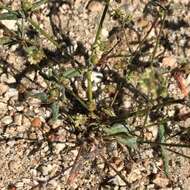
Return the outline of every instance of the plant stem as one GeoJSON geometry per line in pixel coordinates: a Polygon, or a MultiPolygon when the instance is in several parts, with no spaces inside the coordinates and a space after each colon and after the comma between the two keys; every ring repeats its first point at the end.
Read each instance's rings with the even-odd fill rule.
{"type": "Polygon", "coordinates": [[[176,147],[186,148],[190,148],[190,144],[184,144],[170,143],[163,143],[148,141],[138,140],[138,143],[143,144],[151,144],[161,146],[176,147]]]}
{"type": "Polygon", "coordinates": [[[155,57],[158,47],[160,39],[161,34],[164,26],[166,15],[165,10],[163,13],[163,17],[161,25],[159,32],[159,33],[156,40],[156,44],[151,55],[149,60],[151,64],[152,67],[152,63],[155,57]]]}
{"type": "Polygon", "coordinates": [[[88,62],[88,68],[87,75],[88,85],[87,92],[89,107],[90,108],[89,111],[93,111],[91,109],[93,101],[92,86],[93,86],[92,83],[92,75],[93,67],[96,63],[95,59],[96,49],[96,48],[98,44],[101,33],[101,32],[107,11],[108,11],[109,5],[110,0],[106,0],[106,2],[100,21],[96,34],[95,40],[92,46],[92,52],[88,62]]]}
{"type": "Polygon", "coordinates": [[[55,40],[47,33],[41,28],[39,27],[38,23],[37,23],[34,21],[29,17],[27,17],[27,21],[38,31],[44,36],[58,48],[62,48],[61,47],[56,41],[57,40],[55,40]]]}
{"type": "Polygon", "coordinates": [[[95,40],[93,44],[93,50],[92,55],[94,53],[95,49],[94,45],[95,46],[96,46],[98,42],[101,32],[103,26],[103,22],[104,22],[107,11],[108,11],[109,5],[110,0],[106,0],[106,4],[103,12],[101,18],[98,28],[96,34],[95,40]]]}

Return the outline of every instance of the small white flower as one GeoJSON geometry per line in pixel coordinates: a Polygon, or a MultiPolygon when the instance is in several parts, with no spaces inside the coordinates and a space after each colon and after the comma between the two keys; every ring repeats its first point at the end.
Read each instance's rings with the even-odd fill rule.
{"type": "Polygon", "coordinates": [[[102,73],[93,71],[92,74],[92,81],[96,84],[100,82],[101,82],[103,76],[102,73]]]}
{"type": "MultiPolygon", "coordinates": [[[[100,83],[102,79],[103,75],[102,73],[93,71],[92,74],[92,80],[93,86],[92,90],[95,91],[99,88],[97,86],[98,84],[99,83],[100,83]]],[[[87,81],[86,79],[85,84],[87,87],[87,81]]]]}

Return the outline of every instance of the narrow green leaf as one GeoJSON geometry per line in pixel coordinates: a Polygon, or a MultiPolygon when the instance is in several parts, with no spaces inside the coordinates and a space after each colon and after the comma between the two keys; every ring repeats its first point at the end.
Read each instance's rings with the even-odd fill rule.
{"type": "Polygon", "coordinates": [[[79,69],[78,69],[73,68],[69,69],[63,73],[63,77],[70,79],[74,77],[81,76],[81,71],[80,73],[79,69]]]}
{"type": "Polygon", "coordinates": [[[8,12],[0,14],[0,20],[18,20],[19,18],[18,14],[16,14],[13,12],[8,12]]]}
{"type": "Polygon", "coordinates": [[[9,44],[12,40],[8,37],[1,37],[0,40],[0,45],[4,45],[9,44]]]}
{"type": "Polygon", "coordinates": [[[128,136],[126,135],[125,137],[117,136],[116,138],[118,141],[119,142],[122,144],[126,145],[127,146],[132,149],[136,149],[137,147],[137,137],[128,136]]]}
{"type": "Polygon", "coordinates": [[[48,2],[48,0],[40,0],[34,3],[33,4],[31,8],[31,12],[32,11],[39,9],[41,5],[42,5],[48,2]]]}
{"type": "Polygon", "coordinates": [[[129,147],[130,148],[136,148],[137,146],[137,137],[131,135],[129,129],[122,124],[120,123],[116,123],[110,128],[105,128],[103,129],[106,134],[110,136],[114,136],[118,142],[129,147]]]}
{"type": "Polygon", "coordinates": [[[108,134],[106,135],[115,135],[119,134],[124,133],[128,134],[129,132],[127,128],[122,124],[118,123],[116,123],[110,128],[106,128],[102,129],[108,134]]]}
{"type": "MultiPolygon", "coordinates": [[[[160,148],[161,146],[162,161],[163,159],[164,172],[166,176],[169,176],[169,163],[168,156],[164,147],[164,146],[161,145],[160,148]]],[[[159,138],[160,143],[165,143],[165,129],[164,125],[160,125],[158,130],[159,138]]]]}
{"type": "Polygon", "coordinates": [[[42,102],[47,103],[48,101],[48,95],[44,92],[40,92],[42,93],[30,94],[29,92],[28,96],[30,96],[40,99],[42,102]]]}
{"type": "Polygon", "coordinates": [[[51,107],[52,111],[52,120],[55,121],[58,119],[59,115],[59,106],[57,102],[53,102],[55,103],[52,103],[51,107]]]}

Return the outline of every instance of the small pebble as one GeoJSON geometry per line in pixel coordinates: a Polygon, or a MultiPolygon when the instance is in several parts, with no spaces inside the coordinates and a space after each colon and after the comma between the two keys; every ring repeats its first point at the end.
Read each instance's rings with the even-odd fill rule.
{"type": "Polygon", "coordinates": [[[91,1],[89,5],[88,6],[88,10],[92,12],[92,13],[96,13],[102,11],[104,5],[102,5],[104,4],[98,1],[91,1]]]}
{"type": "Polygon", "coordinates": [[[6,84],[2,83],[0,83],[0,96],[4,94],[6,91],[7,93],[8,88],[9,88],[6,84]]]}
{"type": "Polygon", "coordinates": [[[22,117],[23,119],[22,114],[16,114],[14,117],[14,123],[19,126],[22,125],[22,117]]]}
{"type": "Polygon", "coordinates": [[[2,23],[8,28],[10,29],[8,30],[16,30],[17,28],[17,24],[16,26],[17,20],[2,20],[2,23]]]}
{"type": "Polygon", "coordinates": [[[0,116],[4,115],[7,111],[7,104],[2,102],[0,102],[0,116]]]}
{"type": "Polygon", "coordinates": [[[14,77],[12,75],[8,74],[2,74],[0,80],[0,81],[8,84],[15,83],[16,81],[14,77]]]}
{"type": "Polygon", "coordinates": [[[63,143],[57,143],[55,146],[55,150],[56,154],[59,154],[61,150],[62,151],[65,147],[66,145],[63,143]]]}
{"type": "Polygon", "coordinates": [[[18,91],[17,90],[13,88],[9,88],[9,89],[5,94],[4,96],[6,100],[8,100],[13,97],[15,98],[13,99],[18,99],[18,91]]]}
{"type": "Polygon", "coordinates": [[[10,116],[6,116],[2,118],[1,121],[3,124],[8,125],[12,123],[13,121],[12,117],[10,116]]]}
{"type": "Polygon", "coordinates": [[[52,168],[53,168],[51,164],[46,165],[48,166],[43,166],[42,168],[42,172],[44,176],[46,176],[51,172],[52,168]]]}
{"type": "Polygon", "coordinates": [[[39,128],[41,128],[42,124],[42,122],[40,118],[39,117],[35,117],[32,121],[31,123],[32,127],[39,128]]]}
{"type": "Polygon", "coordinates": [[[8,166],[11,172],[16,173],[17,173],[20,167],[20,165],[17,160],[11,160],[8,164],[8,166]]]}
{"type": "Polygon", "coordinates": [[[153,183],[160,187],[164,188],[165,187],[169,184],[169,179],[165,177],[165,178],[157,176],[153,181],[153,183]]]}

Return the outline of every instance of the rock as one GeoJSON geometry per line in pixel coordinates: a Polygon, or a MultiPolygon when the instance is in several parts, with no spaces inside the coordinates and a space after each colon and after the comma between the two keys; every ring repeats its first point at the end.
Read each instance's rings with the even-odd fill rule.
{"type": "Polygon", "coordinates": [[[16,114],[14,117],[14,123],[19,126],[22,125],[22,114],[16,114]]]}
{"type": "Polygon", "coordinates": [[[190,75],[189,73],[186,79],[186,84],[190,86],[190,75]]]}
{"type": "Polygon", "coordinates": [[[61,153],[59,152],[62,151],[65,147],[66,145],[63,143],[57,143],[55,146],[55,153],[57,154],[61,153]]]}
{"type": "Polygon", "coordinates": [[[18,93],[17,89],[13,88],[9,88],[9,90],[4,94],[6,95],[4,95],[6,100],[10,100],[8,99],[13,98],[16,100],[18,99],[18,93]]]}
{"type": "Polygon", "coordinates": [[[24,189],[24,183],[20,181],[21,182],[17,182],[16,185],[16,187],[20,189],[24,189]]]}
{"type": "Polygon", "coordinates": [[[132,183],[138,180],[139,180],[143,177],[139,168],[132,168],[131,172],[127,177],[127,181],[130,183],[132,183]]]}
{"type": "Polygon", "coordinates": [[[23,178],[22,180],[25,184],[29,184],[31,181],[31,179],[27,178],[23,178]]]}
{"type": "Polygon", "coordinates": [[[98,1],[94,0],[93,1],[89,1],[91,2],[87,5],[87,9],[93,13],[96,13],[102,11],[104,5],[102,5],[104,4],[98,1]]]}
{"type": "Polygon", "coordinates": [[[177,67],[177,62],[175,57],[173,56],[168,56],[163,58],[161,66],[164,67],[168,68],[167,67],[174,69],[173,68],[177,67]]]}
{"type": "Polygon", "coordinates": [[[5,117],[1,119],[1,122],[6,125],[8,125],[12,123],[13,121],[12,117],[10,116],[5,116],[5,117]]]}
{"type": "Polygon", "coordinates": [[[160,177],[159,174],[153,181],[153,183],[162,188],[165,188],[169,183],[169,179],[167,178],[160,177]]]}
{"type": "Polygon", "coordinates": [[[29,138],[32,139],[37,139],[37,134],[33,132],[32,134],[30,131],[29,136],[29,138]]]}
{"type": "Polygon", "coordinates": [[[6,103],[0,102],[0,116],[4,116],[2,115],[6,114],[7,110],[8,110],[7,105],[6,103]]]}
{"type": "Polygon", "coordinates": [[[25,116],[23,118],[23,125],[26,127],[30,127],[31,125],[31,123],[29,119],[25,116]]]}
{"type": "Polygon", "coordinates": [[[39,83],[39,84],[41,87],[46,89],[47,87],[48,89],[48,86],[46,82],[45,81],[42,76],[38,75],[37,78],[36,82],[39,83]]]}
{"type": "Polygon", "coordinates": [[[2,20],[2,23],[8,28],[10,29],[8,30],[16,30],[17,28],[17,24],[16,26],[17,20],[2,20]]]}
{"type": "Polygon", "coordinates": [[[9,88],[8,85],[4,84],[5,83],[0,83],[0,96],[4,94],[8,89],[9,88]]]}
{"type": "Polygon", "coordinates": [[[25,132],[26,132],[27,128],[26,126],[22,124],[23,125],[20,125],[16,128],[18,133],[19,133],[18,136],[23,137],[25,132]]]}
{"type": "Polygon", "coordinates": [[[17,173],[20,167],[20,162],[19,164],[17,160],[11,160],[8,164],[8,166],[11,172],[16,173],[17,173]]]}
{"type": "Polygon", "coordinates": [[[20,105],[21,106],[17,106],[16,109],[19,113],[20,112],[24,110],[24,106],[20,105]]]}
{"type": "Polygon", "coordinates": [[[59,185],[57,180],[55,178],[54,180],[50,180],[49,183],[50,184],[56,189],[54,190],[61,190],[60,185],[59,185]]]}
{"type": "Polygon", "coordinates": [[[188,4],[189,2],[189,0],[175,0],[175,3],[179,3],[188,4]]]}
{"type": "Polygon", "coordinates": [[[41,104],[41,100],[37,98],[30,97],[28,100],[29,105],[33,105],[36,106],[41,104]]]}
{"type": "Polygon", "coordinates": [[[28,72],[26,76],[33,81],[35,80],[35,72],[30,72],[29,74],[28,72]]]}
{"type": "Polygon", "coordinates": [[[37,176],[37,170],[35,169],[31,169],[30,172],[31,175],[35,177],[37,176]]]}
{"type": "Polygon", "coordinates": [[[55,129],[62,125],[63,125],[63,121],[59,120],[55,120],[57,121],[50,121],[50,125],[52,125],[52,128],[55,129]]]}
{"type": "Polygon", "coordinates": [[[10,74],[5,74],[5,73],[1,75],[0,81],[3,83],[12,84],[10,83],[15,83],[16,81],[14,77],[10,74]]]}
{"type": "Polygon", "coordinates": [[[48,166],[43,166],[42,168],[42,172],[44,176],[50,175],[49,174],[53,168],[54,167],[50,164],[46,165],[48,166]]]}
{"type": "Polygon", "coordinates": [[[31,125],[36,128],[41,128],[42,124],[42,122],[40,118],[38,117],[36,117],[32,120],[31,125]]]}
{"type": "Polygon", "coordinates": [[[150,127],[149,126],[148,131],[151,132],[152,136],[151,139],[152,141],[156,140],[158,133],[158,128],[155,124],[155,126],[150,127]]]}
{"type": "Polygon", "coordinates": [[[104,40],[108,40],[107,39],[109,35],[108,29],[107,31],[104,27],[101,32],[101,36],[104,40]]]}
{"type": "Polygon", "coordinates": [[[112,180],[113,183],[118,186],[125,186],[126,184],[117,174],[112,180]]]}

